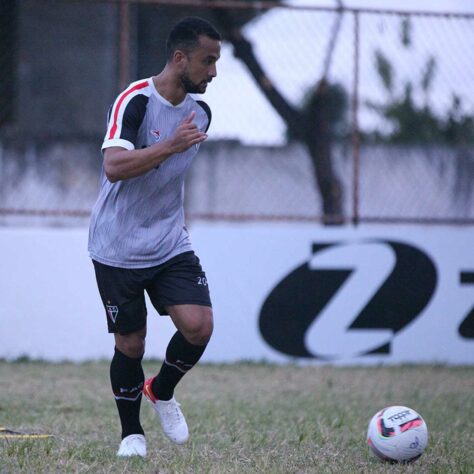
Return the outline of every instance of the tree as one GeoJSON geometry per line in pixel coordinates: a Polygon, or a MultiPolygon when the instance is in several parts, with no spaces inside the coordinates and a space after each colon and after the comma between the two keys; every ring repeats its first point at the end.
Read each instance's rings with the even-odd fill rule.
{"type": "Polygon", "coordinates": [[[283,96],[265,73],[254,53],[252,45],[244,36],[241,27],[235,20],[232,10],[217,9],[213,12],[216,22],[224,33],[226,39],[234,46],[234,53],[247,67],[262,92],[273,107],[285,122],[287,126],[289,136],[303,143],[306,147],[312,160],[316,183],[323,202],[323,209],[324,222],[328,224],[340,223],[343,213],[342,200],[343,194],[342,186],[334,170],[331,149],[331,121],[328,114],[330,98],[334,97],[335,87],[331,87],[324,76],[316,85],[305,107],[299,109],[292,106],[283,96]]]}
{"type": "MultiPolygon", "coordinates": [[[[474,143],[474,122],[472,116],[464,113],[461,98],[453,93],[451,106],[446,115],[442,116],[435,112],[431,105],[431,92],[437,70],[437,61],[432,55],[427,59],[420,77],[418,81],[407,80],[401,88],[403,92],[396,94],[396,72],[390,60],[380,49],[376,49],[374,53],[375,68],[381,83],[386,93],[386,101],[379,103],[367,101],[367,105],[381,115],[391,126],[391,131],[387,133],[375,132],[370,138],[383,142],[408,144],[421,143],[442,143],[452,145],[470,143],[474,143]],[[415,95],[424,98],[422,102],[415,100],[415,95]]],[[[402,19],[400,26],[400,38],[403,48],[410,48],[412,44],[412,28],[410,20],[406,17],[402,19]]]]}

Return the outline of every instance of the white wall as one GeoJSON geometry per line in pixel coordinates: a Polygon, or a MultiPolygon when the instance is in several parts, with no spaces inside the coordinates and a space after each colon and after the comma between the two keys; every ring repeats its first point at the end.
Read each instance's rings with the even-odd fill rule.
{"type": "MultiPolygon", "coordinates": [[[[252,360],[346,363],[350,364],[420,362],[436,362],[458,364],[474,364],[474,340],[471,333],[460,334],[459,327],[474,306],[474,284],[460,282],[460,272],[474,272],[473,229],[469,227],[362,226],[324,228],[314,224],[222,224],[194,223],[191,228],[191,236],[209,279],[215,314],[215,332],[203,359],[209,362],[227,362],[245,359],[252,360]],[[325,279],[328,275],[344,272],[349,275],[311,319],[304,336],[304,348],[311,357],[299,358],[276,349],[266,342],[259,329],[259,319],[263,304],[276,285],[296,268],[306,263],[310,276],[318,274],[318,287],[307,283],[294,295],[283,295],[288,305],[288,321],[293,322],[300,318],[307,296],[317,300],[329,284],[325,279]],[[410,282],[411,271],[415,276],[420,264],[405,259],[405,269],[411,265],[407,280],[394,282],[400,263],[392,246],[387,241],[396,242],[433,264],[435,283],[426,304],[409,324],[395,332],[377,326],[398,304],[408,308],[412,302],[401,300],[417,296],[423,289],[424,275],[410,282]],[[371,329],[349,329],[352,323],[373,298],[384,292],[383,301],[377,307],[381,314],[371,314],[376,320],[371,329]],[[369,351],[386,343],[388,353],[367,355],[369,351]],[[313,254],[314,243],[333,244],[313,254]],[[404,288],[406,281],[414,288],[404,288]]],[[[0,228],[0,358],[15,358],[23,355],[51,360],[68,359],[78,361],[111,356],[113,349],[113,337],[107,333],[105,315],[100,302],[92,266],[87,254],[87,231],[83,229],[37,228],[0,228]]],[[[162,357],[167,343],[174,330],[169,318],[158,316],[149,304],[149,333],[146,357],[162,357]]],[[[286,315],[278,308],[275,312],[275,324],[286,315]]]]}

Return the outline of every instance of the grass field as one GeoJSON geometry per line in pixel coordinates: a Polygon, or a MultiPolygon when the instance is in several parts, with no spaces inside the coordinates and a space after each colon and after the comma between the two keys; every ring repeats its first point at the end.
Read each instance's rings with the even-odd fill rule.
{"type": "MultiPolygon", "coordinates": [[[[191,438],[186,446],[174,446],[163,437],[151,407],[142,404],[142,421],[148,440],[148,459],[116,459],[115,454],[119,441],[119,426],[108,378],[108,363],[57,364],[25,362],[0,362],[0,426],[15,430],[53,434],[48,439],[0,439],[0,473],[80,472],[85,473],[330,473],[474,473],[474,368],[451,368],[440,366],[353,368],[279,366],[263,364],[199,365],[184,378],[176,393],[190,426],[191,438]],[[412,465],[385,465],[369,454],[365,438],[368,420],[379,408],[394,404],[407,405],[420,412],[427,422],[431,439],[425,454],[412,465]]],[[[144,363],[146,376],[155,374],[160,364],[156,360],[144,363]]]]}

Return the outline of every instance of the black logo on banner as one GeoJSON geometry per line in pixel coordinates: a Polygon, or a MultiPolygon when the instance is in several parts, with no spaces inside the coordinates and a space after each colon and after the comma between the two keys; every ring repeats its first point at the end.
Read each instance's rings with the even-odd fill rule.
{"type": "Polygon", "coordinates": [[[415,319],[424,309],[433,295],[437,281],[437,270],[430,258],[418,248],[399,242],[380,240],[371,240],[354,243],[336,243],[314,244],[312,258],[292,271],[272,290],[262,306],[259,319],[259,327],[264,340],[276,350],[292,356],[327,360],[371,354],[389,354],[393,336],[415,319]]]}
{"type": "MultiPolygon", "coordinates": [[[[459,333],[461,337],[468,339],[474,339],[474,308],[472,308],[460,325],[459,328],[459,333]]],[[[470,284],[470,285],[474,284],[474,272],[466,271],[462,271],[460,275],[460,283],[463,284],[470,284]]]]}

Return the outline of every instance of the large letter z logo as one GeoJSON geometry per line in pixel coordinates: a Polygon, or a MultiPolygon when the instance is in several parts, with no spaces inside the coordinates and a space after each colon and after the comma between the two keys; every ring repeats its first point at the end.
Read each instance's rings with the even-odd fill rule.
{"type": "Polygon", "coordinates": [[[293,271],[274,288],[262,306],[259,322],[261,334],[268,344],[277,350],[291,356],[331,360],[368,354],[390,353],[390,345],[394,335],[417,317],[429,302],[435,290],[437,278],[436,268],[428,256],[415,247],[392,241],[373,240],[355,243],[313,245],[313,258],[293,271]]]}

